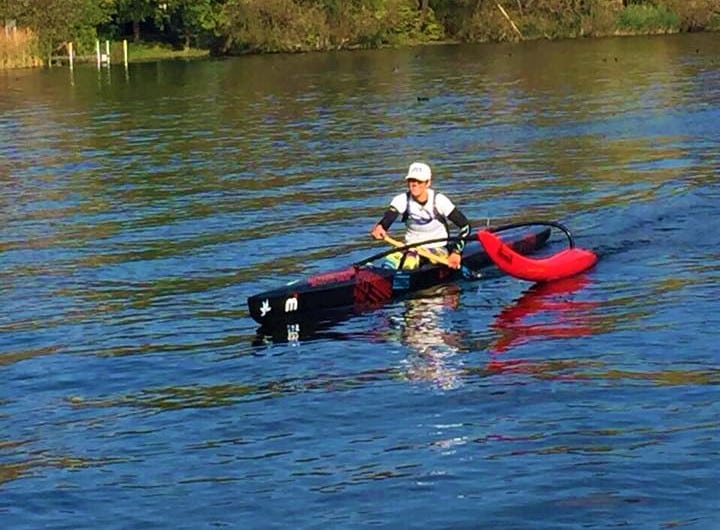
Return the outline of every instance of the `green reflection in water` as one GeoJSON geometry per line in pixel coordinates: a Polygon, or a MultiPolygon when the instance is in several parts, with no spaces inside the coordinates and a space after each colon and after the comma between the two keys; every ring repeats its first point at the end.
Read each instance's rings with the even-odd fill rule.
{"type": "MultiPolygon", "coordinates": [[[[311,378],[270,381],[254,384],[228,384],[204,386],[200,385],[187,387],[172,386],[145,390],[138,394],[100,400],[87,399],[80,396],[69,398],[69,404],[80,407],[100,407],[127,406],[166,410],[228,406],[260,400],[286,397],[307,392],[330,393],[352,391],[385,381],[403,382],[408,380],[403,370],[394,368],[387,368],[346,375],[321,375],[311,378]]],[[[540,361],[494,358],[484,367],[464,367],[458,371],[468,385],[470,379],[489,378],[500,375],[507,376],[529,376],[536,379],[559,381],[565,383],[586,383],[590,381],[642,381],[655,386],[713,385],[720,384],[720,369],[708,368],[693,370],[636,371],[612,369],[602,370],[606,363],[590,360],[560,360],[540,361]]]]}
{"type": "Polygon", "coordinates": [[[30,446],[33,441],[4,441],[0,440],[0,451],[23,456],[12,463],[0,463],[0,484],[24,478],[45,468],[78,469],[93,467],[100,467],[115,463],[126,462],[127,458],[118,458],[108,457],[95,459],[65,455],[53,455],[44,450],[34,449],[23,452],[24,447],[30,446]]]}
{"type": "Polygon", "coordinates": [[[578,377],[583,378],[617,380],[627,380],[646,381],[659,386],[709,385],[716,385],[720,384],[720,368],[707,368],[709,369],[687,370],[669,370],[646,372],[642,372],[614,369],[598,374],[579,374],[578,377]]]}
{"type": "Polygon", "coordinates": [[[5,464],[0,464],[0,484],[13,481],[23,477],[23,476],[28,474],[32,466],[26,462],[21,463],[5,464]]]}
{"type": "MultiPolygon", "coordinates": [[[[58,353],[59,348],[55,346],[50,347],[11,351],[0,354],[0,366],[5,365],[9,365],[18,362],[43,356],[58,353]]],[[[13,324],[5,326],[0,326],[0,332],[12,330],[17,324],[13,324]]]]}

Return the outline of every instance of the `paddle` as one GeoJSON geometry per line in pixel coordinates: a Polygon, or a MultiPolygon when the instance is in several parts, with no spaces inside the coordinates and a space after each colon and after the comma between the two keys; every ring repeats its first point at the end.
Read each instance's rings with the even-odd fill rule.
{"type": "MultiPolygon", "coordinates": [[[[429,260],[433,263],[438,264],[442,264],[449,267],[447,257],[439,256],[425,248],[420,246],[415,248],[415,252],[419,255],[424,257],[429,260]]],[[[403,248],[407,245],[391,237],[386,234],[384,237],[384,241],[397,248],[403,248]]]]}
{"type": "MultiPolygon", "coordinates": [[[[414,248],[418,255],[425,257],[432,263],[445,265],[449,267],[449,263],[447,257],[437,255],[425,248],[417,245],[432,242],[446,241],[447,239],[424,241],[410,245],[406,245],[399,241],[394,239],[386,234],[384,238],[385,241],[395,247],[400,251],[401,249],[414,248]]],[[[477,272],[469,269],[462,264],[459,269],[465,279],[475,280],[476,279],[480,279],[481,275],[477,272]]]]}
{"type": "MultiPolygon", "coordinates": [[[[441,238],[421,241],[409,244],[402,244],[398,247],[389,249],[373,255],[353,264],[354,267],[358,267],[362,266],[399,251],[400,252],[416,248],[417,247],[431,243],[446,242],[462,239],[457,236],[452,236],[447,238],[441,238]]],[[[472,239],[469,235],[466,239],[472,239]]],[[[434,258],[438,258],[438,256],[434,256],[434,258]]],[[[476,237],[474,234],[472,238],[476,237]]]]}

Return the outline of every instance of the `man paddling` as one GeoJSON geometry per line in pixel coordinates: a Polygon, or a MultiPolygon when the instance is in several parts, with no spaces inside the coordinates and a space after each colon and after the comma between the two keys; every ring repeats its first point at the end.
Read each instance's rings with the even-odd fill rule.
{"type": "MultiPolygon", "coordinates": [[[[407,244],[428,240],[445,239],[449,238],[448,221],[458,226],[460,239],[455,241],[430,243],[422,247],[438,256],[446,257],[448,266],[455,269],[461,268],[461,254],[465,244],[464,238],[470,234],[470,224],[466,217],[452,202],[447,196],[432,189],[431,185],[432,171],[426,163],[415,162],[410,165],[405,179],[408,187],[408,192],[396,195],[381,219],[372,229],[371,236],[376,239],[384,239],[392,223],[400,216],[406,225],[405,240],[407,244]]],[[[421,263],[420,257],[410,250],[404,257],[398,253],[391,261],[397,261],[396,266],[409,269],[418,267],[421,263]]]]}

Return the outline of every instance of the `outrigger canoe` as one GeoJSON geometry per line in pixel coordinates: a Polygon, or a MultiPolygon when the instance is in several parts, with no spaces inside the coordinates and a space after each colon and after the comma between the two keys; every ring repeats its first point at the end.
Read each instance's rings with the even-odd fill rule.
{"type": "MultiPolygon", "coordinates": [[[[248,305],[251,317],[265,328],[311,319],[314,315],[344,308],[357,312],[379,307],[397,297],[444,283],[460,279],[469,272],[477,273],[481,269],[492,265],[493,261],[481,244],[476,241],[469,241],[463,253],[463,267],[460,271],[443,265],[430,263],[413,270],[399,270],[376,264],[377,260],[397,249],[378,254],[344,269],[313,275],[304,280],[292,282],[284,286],[248,297],[248,305]]],[[[544,247],[551,233],[551,228],[545,226],[533,228],[503,240],[505,247],[521,255],[530,254],[544,247]]]]}

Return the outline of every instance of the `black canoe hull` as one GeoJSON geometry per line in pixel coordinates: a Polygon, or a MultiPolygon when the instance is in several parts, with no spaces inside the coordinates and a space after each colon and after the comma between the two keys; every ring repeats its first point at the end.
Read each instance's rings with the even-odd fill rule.
{"type": "MultiPolygon", "coordinates": [[[[303,281],[294,282],[273,290],[263,292],[248,298],[248,308],[253,319],[263,326],[270,326],[308,319],[314,315],[342,308],[350,308],[356,312],[379,307],[396,297],[409,292],[417,291],[461,278],[463,273],[440,265],[427,264],[417,269],[406,271],[374,266],[352,267],[312,276],[303,281]]],[[[550,235],[549,227],[526,232],[514,239],[509,239],[505,242],[520,254],[529,254],[544,246],[550,235]]],[[[474,271],[490,266],[492,262],[480,244],[469,242],[463,254],[463,266],[474,271]]]]}

